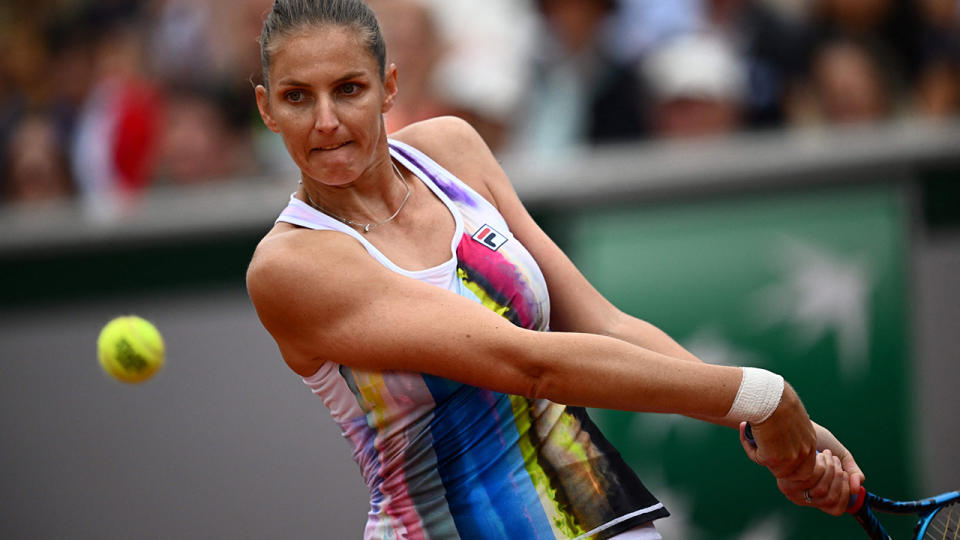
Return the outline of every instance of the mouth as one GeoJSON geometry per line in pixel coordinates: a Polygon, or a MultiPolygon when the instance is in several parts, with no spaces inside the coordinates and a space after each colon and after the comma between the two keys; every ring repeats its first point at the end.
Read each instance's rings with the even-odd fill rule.
{"type": "Polygon", "coordinates": [[[346,142],[335,144],[327,146],[322,146],[314,147],[313,150],[316,151],[326,152],[336,150],[350,144],[350,141],[346,142]]]}

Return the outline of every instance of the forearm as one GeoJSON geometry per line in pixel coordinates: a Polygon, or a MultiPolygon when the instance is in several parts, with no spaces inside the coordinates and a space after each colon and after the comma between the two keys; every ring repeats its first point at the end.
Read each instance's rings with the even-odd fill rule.
{"type": "Polygon", "coordinates": [[[665,355],[675,359],[700,362],[701,360],[687,350],[666,333],[653,324],[621,312],[614,319],[604,334],[665,355]]]}
{"type": "Polygon", "coordinates": [[[679,362],[674,358],[612,337],[573,333],[546,333],[535,337],[537,343],[525,350],[531,357],[524,362],[533,368],[528,374],[532,382],[531,395],[569,404],[613,409],[722,417],[729,409],[739,388],[741,373],[740,368],[709,365],[697,362],[679,362]]]}
{"type": "MultiPolygon", "coordinates": [[[[652,324],[632,316],[623,314],[617,318],[616,324],[612,325],[609,332],[611,336],[639,346],[644,347],[663,354],[675,359],[697,362],[702,362],[699,358],[682,346],[667,334],[652,324]]],[[[686,414],[691,418],[732,428],[737,430],[740,420],[723,416],[710,416],[699,414],[686,414]]]]}

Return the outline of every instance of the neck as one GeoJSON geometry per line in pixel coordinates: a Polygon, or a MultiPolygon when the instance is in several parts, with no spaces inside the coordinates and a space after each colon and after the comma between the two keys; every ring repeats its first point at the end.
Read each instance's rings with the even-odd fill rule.
{"type": "Polygon", "coordinates": [[[377,175],[376,189],[372,199],[360,197],[356,190],[350,190],[357,205],[337,204],[329,195],[337,191],[344,193],[344,188],[327,188],[320,193],[312,192],[309,186],[321,183],[313,180],[301,181],[300,191],[301,199],[317,210],[332,217],[365,233],[369,232],[375,228],[393,221],[400,213],[411,194],[411,189],[398,167],[391,159],[388,166],[389,176],[387,180],[378,180],[383,178],[382,174],[377,175]],[[359,209],[353,211],[352,206],[359,209]]]}

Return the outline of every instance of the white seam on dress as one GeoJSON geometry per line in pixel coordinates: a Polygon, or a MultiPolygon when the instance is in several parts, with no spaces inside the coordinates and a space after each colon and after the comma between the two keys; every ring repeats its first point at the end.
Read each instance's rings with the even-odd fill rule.
{"type": "Polygon", "coordinates": [[[629,519],[640,515],[664,508],[663,503],[658,503],[649,507],[642,509],[623,515],[577,537],[573,540],[580,540],[589,537],[629,519]]]}

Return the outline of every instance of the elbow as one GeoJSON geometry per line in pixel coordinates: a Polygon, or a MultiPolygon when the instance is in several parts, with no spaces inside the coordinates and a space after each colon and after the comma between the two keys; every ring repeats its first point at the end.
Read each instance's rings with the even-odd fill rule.
{"type": "Polygon", "coordinates": [[[524,391],[524,397],[535,400],[538,399],[550,399],[544,377],[537,375],[530,375],[525,378],[524,391]]]}
{"type": "Polygon", "coordinates": [[[532,399],[548,398],[548,387],[549,371],[547,362],[530,354],[530,352],[538,349],[532,347],[528,349],[512,351],[513,355],[502,350],[500,355],[493,355],[505,360],[496,371],[486,373],[484,377],[487,383],[493,385],[493,389],[498,389],[506,393],[518,395],[532,399]]]}
{"type": "Polygon", "coordinates": [[[508,392],[531,399],[547,399],[555,401],[563,397],[564,372],[570,371],[564,366],[568,364],[557,357],[555,340],[559,338],[557,334],[524,330],[522,334],[518,334],[517,339],[511,340],[509,349],[501,349],[492,355],[505,360],[502,365],[505,369],[497,371],[504,377],[502,387],[508,392]]]}
{"type": "MultiPolygon", "coordinates": [[[[599,333],[606,336],[620,339],[624,336],[629,335],[629,329],[631,325],[636,319],[616,308],[612,308],[603,319],[604,325],[599,333]]],[[[642,320],[641,324],[646,324],[642,320]]]]}
{"type": "Polygon", "coordinates": [[[562,392],[559,384],[557,384],[560,380],[559,374],[552,370],[548,366],[540,365],[534,365],[525,367],[520,376],[521,384],[520,389],[523,396],[532,399],[547,399],[552,401],[563,402],[562,392]]]}

